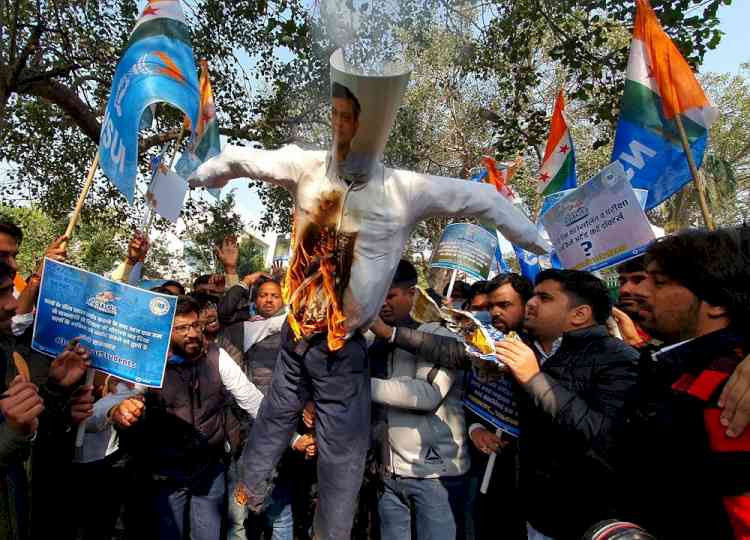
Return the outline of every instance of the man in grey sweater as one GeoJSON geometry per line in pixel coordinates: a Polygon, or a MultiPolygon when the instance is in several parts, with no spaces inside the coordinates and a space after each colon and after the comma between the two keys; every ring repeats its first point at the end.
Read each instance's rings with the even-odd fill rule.
{"type": "MultiPolygon", "coordinates": [[[[378,338],[369,350],[374,365],[383,369],[371,379],[372,402],[375,407],[374,416],[383,420],[385,424],[375,433],[381,436],[380,446],[383,491],[378,500],[382,540],[409,538],[412,530],[411,509],[415,511],[417,536],[439,539],[454,539],[463,529],[463,503],[466,487],[466,475],[470,464],[466,442],[464,418],[461,402],[462,372],[439,367],[398,348],[387,338],[378,338]]],[[[414,266],[401,259],[380,315],[386,324],[416,328],[429,333],[450,333],[436,324],[418,325],[410,316],[417,276],[414,266]]]]}

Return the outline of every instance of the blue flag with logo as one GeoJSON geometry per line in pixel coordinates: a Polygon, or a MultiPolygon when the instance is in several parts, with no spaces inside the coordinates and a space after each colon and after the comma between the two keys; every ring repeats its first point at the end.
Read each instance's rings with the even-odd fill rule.
{"type": "Polygon", "coordinates": [[[101,170],[127,199],[129,203],[133,203],[139,151],[138,135],[143,115],[152,114],[147,108],[156,102],[166,102],[182,111],[188,118],[193,126],[197,125],[199,113],[199,87],[189,30],[179,0],[151,0],[146,6],[131,35],[126,49],[115,71],[100,138],[99,153],[101,170]]]}

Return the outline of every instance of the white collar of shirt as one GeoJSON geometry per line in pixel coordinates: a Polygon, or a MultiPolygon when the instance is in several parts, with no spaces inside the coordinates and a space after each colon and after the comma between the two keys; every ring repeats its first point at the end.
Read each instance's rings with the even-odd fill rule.
{"type": "Polygon", "coordinates": [[[679,347],[691,341],[696,338],[690,338],[674,344],[672,344],[662,348],[657,351],[653,352],[651,356],[653,361],[658,361],[660,355],[674,349],[679,347]]]}
{"type": "Polygon", "coordinates": [[[563,336],[559,336],[553,343],[549,353],[545,352],[542,346],[538,341],[534,341],[534,345],[540,355],[540,364],[542,364],[549,358],[555,354],[559,349],[562,343],[563,336]]]}

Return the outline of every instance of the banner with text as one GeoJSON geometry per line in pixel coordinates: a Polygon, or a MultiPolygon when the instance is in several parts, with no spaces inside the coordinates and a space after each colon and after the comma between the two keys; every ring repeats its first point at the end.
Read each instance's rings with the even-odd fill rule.
{"type": "Polygon", "coordinates": [[[470,372],[464,399],[464,406],[495,427],[510,435],[517,437],[520,433],[518,409],[514,393],[513,382],[511,378],[505,376],[490,382],[481,382],[474,374],[470,372]]]}
{"type": "Polygon", "coordinates": [[[477,279],[487,279],[496,255],[496,250],[498,246],[497,236],[480,226],[464,223],[455,223],[447,226],[444,230],[437,247],[433,252],[430,263],[431,268],[441,268],[463,272],[477,279]]]}
{"type": "Polygon", "coordinates": [[[32,345],[35,350],[54,356],[62,352],[69,341],[77,337],[90,350],[92,367],[127,381],[153,387],[161,388],[176,305],[176,297],[158,294],[108,279],[72,266],[47,259],[45,262],[36,314],[32,345]]]}
{"type": "Polygon", "coordinates": [[[654,239],[654,233],[621,164],[615,161],[603,169],[590,180],[563,198],[541,217],[556,252],[564,267],[570,269],[593,271],[614,265],[641,254],[654,239]]]}

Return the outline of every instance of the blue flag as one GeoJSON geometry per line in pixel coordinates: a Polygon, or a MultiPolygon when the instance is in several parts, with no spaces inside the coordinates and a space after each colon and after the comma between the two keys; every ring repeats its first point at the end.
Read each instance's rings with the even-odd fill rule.
{"type": "Polygon", "coordinates": [[[99,154],[102,171],[127,199],[129,203],[133,201],[138,160],[138,134],[145,109],[156,102],[166,102],[179,109],[187,116],[193,126],[197,125],[199,113],[199,88],[195,62],[189,35],[189,31],[179,0],[151,0],[145,8],[134,29],[113,77],[112,90],[107,106],[100,139],[99,154]]]}

